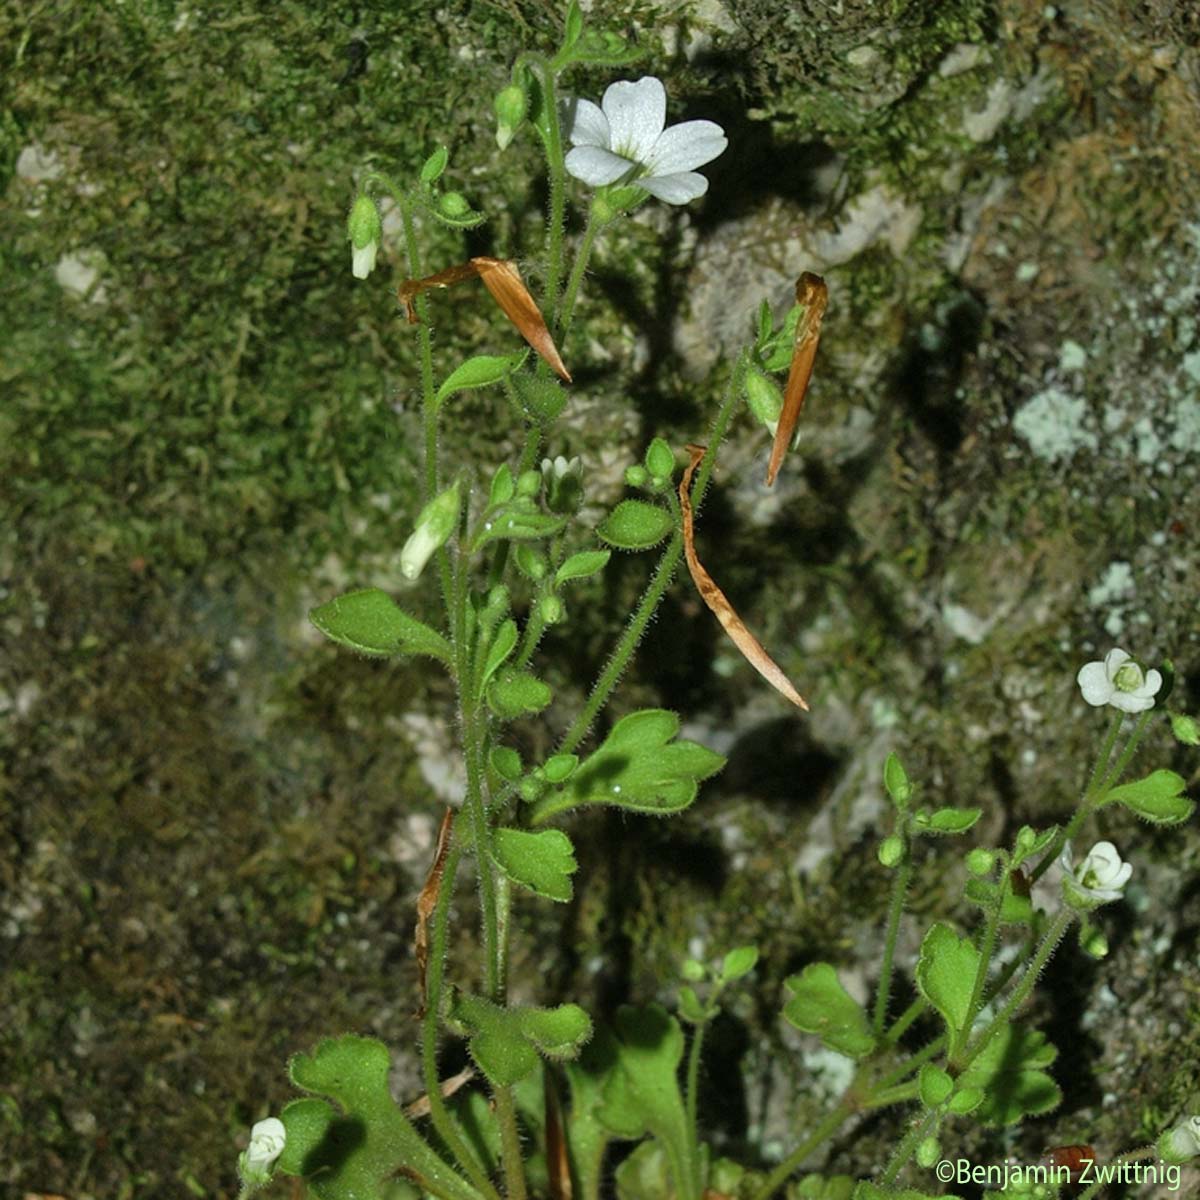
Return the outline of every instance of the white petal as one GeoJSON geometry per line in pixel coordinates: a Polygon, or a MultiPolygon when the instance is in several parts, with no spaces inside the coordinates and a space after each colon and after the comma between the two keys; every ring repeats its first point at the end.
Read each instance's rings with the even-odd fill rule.
{"type": "Polygon", "coordinates": [[[1154,706],[1154,697],[1141,695],[1134,693],[1126,693],[1114,690],[1107,702],[1113,707],[1123,712],[1132,714],[1146,711],[1154,706]]]}
{"type": "Polygon", "coordinates": [[[1115,690],[1104,663],[1093,662],[1087,664],[1078,672],[1077,681],[1086,702],[1093,706],[1102,706],[1108,703],[1115,690]]]}
{"type": "Polygon", "coordinates": [[[666,175],[693,170],[716,158],[727,148],[728,143],[721,126],[709,121],[695,120],[673,126],[665,130],[658,139],[646,163],[653,175],[666,175]]]}
{"type": "Polygon", "coordinates": [[[1162,685],[1162,677],[1160,672],[1156,669],[1151,669],[1146,672],[1144,684],[1136,694],[1147,697],[1154,697],[1158,692],[1162,685]]]}
{"type": "Polygon", "coordinates": [[[1114,678],[1117,672],[1123,664],[1129,660],[1131,656],[1125,651],[1119,648],[1115,648],[1106,655],[1104,662],[1104,666],[1110,680],[1114,678]]]}
{"type": "Polygon", "coordinates": [[[675,205],[684,204],[705,194],[708,188],[708,181],[704,176],[697,173],[686,172],[662,176],[643,177],[635,181],[637,186],[643,188],[662,201],[675,205]]]}
{"type": "Polygon", "coordinates": [[[664,128],[666,109],[666,95],[661,81],[654,77],[644,77],[636,82],[620,81],[608,86],[602,101],[602,107],[610,127],[610,147],[640,163],[646,162],[664,128]]]}
{"type": "Polygon", "coordinates": [[[584,99],[576,99],[569,105],[569,138],[574,145],[591,145],[607,149],[611,146],[609,121],[600,107],[592,102],[584,99]]]}
{"type": "Polygon", "coordinates": [[[569,151],[565,159],[565,165],[568,173],[592,187],[599,187],[616,181],[629,172],[634,164],[608,150],[597,146],[580,146],[569,151]]]}

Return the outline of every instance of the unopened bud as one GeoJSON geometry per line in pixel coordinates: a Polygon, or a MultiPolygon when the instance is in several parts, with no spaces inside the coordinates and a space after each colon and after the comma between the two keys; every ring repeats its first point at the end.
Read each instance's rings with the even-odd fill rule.
{"type": "Polygon", "coordinates": [[[458,481],[427,504],[418,517],[415,528],[402,550],[400,563],[402,574],[409,580],[416,579],[434,552],[448,540],[458,521],[460,509],[460,495],[458,481]]]}
{"type": "Polygon", "coordinates": [[[519,85],[514,83],[501,90],[495,98],[493,106],[497,119],[496,141],[500,150],[505,150],[512,140],[517,130],[525,119],[527,108],[527,99],[524,91],[519,85]]]}
{"type": "Polygon", "coordinates": [[[373,269],[382,234],[382,225],[375,202],[368,194],[360,193],[356,198],[347,222],[347,232],[352,245],[352,272],[355,278],[365,279],[373,269]]]}

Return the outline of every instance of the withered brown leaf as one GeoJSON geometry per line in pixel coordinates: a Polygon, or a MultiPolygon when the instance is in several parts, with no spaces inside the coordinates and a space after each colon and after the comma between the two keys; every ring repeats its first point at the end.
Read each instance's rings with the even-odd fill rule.
{"type": "Polygon", "coordinates": [[[811,376],[820,335],[820,330],[828,299],[827,285],[820,276],[805,271],[800,277],[795,288],[796,302],[805,306],[805,310],[797,324],[792,358],[784,394],[784,400],[769,460],[766,481],[768,486],[772,486],[791,442],[811,376]]]}
{"type": "Polygon", "coordinates": [[[809,706],[757,639],[747,628],[724,594],[699,561],[694,547],[694,517],[690,494],[692,478],[706,451],[706,447],[690,444],[686,448],[691,458],[678,490],[683,519],[684,551],[690,574],[702,598],[745,658],[774,688],[799,708],[808,711],[809,706]]]}
{"type": "Polygon", "coordinates": [[[414,950],[418,975],[419,1006],[416,1015],[418,1019],[424,1016],[426,997],[426,978],[429,950],[428,923],[436,908],[439,899],[446,858],[451,845],[454,817],[454,810],[447,806],[439,829],[433,862],[417,900],[417,918],[414,936],[414,950]]]}
{"type": "Polygon", "coordinates": [[[481,255],[418,280],[406,280],[398,289],[398,299],[403,306],[409,323],[416,324],[418,320],[413,301],[418,294],[432,288],[445,288],[474,277],[480,278],[501,309],[529,344],[565,382],[571,382],[571,377],[562,360],[541,314],[520,275],[515,262],[481,255]]]}

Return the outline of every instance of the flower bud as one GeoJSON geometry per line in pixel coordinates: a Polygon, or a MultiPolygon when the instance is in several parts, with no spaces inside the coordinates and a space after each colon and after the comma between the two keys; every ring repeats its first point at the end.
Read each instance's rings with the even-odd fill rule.
{"type": "Polygon", "coordinates": [[[517,84],[513,83],[503,89],[496,95],[493,105],[497,120],[496,142],[501,151],[505,150],[512,140],[517,130],[525,119],[527,108],[527,100],[524,90],[517,84]]]}
{"type": "Polygon", "coordinates": [[[897,867],[902,862],[904,855],[904,840],[898,835],[893,834],[884,839],[878,847],[877,855],[881,864],[890,869],[897,867]]]}
{"type": "Polygon", "coordinates": [[[429,502],[418,517],[414,531],[403,547],[400,561],[401,571],[406,579],[413,580],[417,578],[434,552],[448,540],[458,521],[460,509],[459,482],[456,483],[429,502]]]}
{"type": "Polygon", "coordinates": [[[1200,1155],[1200,1116],[1192,1115],[1161,1136],[1157,1145],[1158,1154],[1163,1161],[1174,1164],[1180,1164],[1200,1155]]]}
{"type": "Polygon", "coordinates": [[[566,613],[562,602],[557,596],[549,595],[541,598],[538,605],[539,615],[545,624],[552,625],[561,621],[566,613]]]}
{"type": "Polygon", "coordinates": [[[933,1166],[938,1160],[940,1156],[940,1143],[935,1136],[930,1135],[922,1140],[918,1145],[915,1154],[916,1161],[920,1167],[927,1169],[933,1166]]]}
{"type": "Polygon", "coordinates": [[[644,487],[649,481],[649,474],[644,467],[639,464],[635,464],[625,469],[624,478],[626,484],[632,487],[644,487]]]}
{"type": "Polygon", "coordinates": [[[284,1150],[286,1142],[286,1128],[278,1118],[271,1117],[258,1122],[252,1127],[249,1144],[238,1158],[238,1169],[243,1183],[250,1186],[261,1185],[269,1180],[275,1162],[284,1150]]]}
{"type": "Polygon", "coordinates": [[[981,848],[976,848],[969,852],[966,858],[966,866],[969,873],[974,876],[981,878],[987,876],[992,871],[995,860],[994,852],[981,848]]]}
{"type": "Polygon", "coordinates": [[[438,198],[438,209],[443,215],[453,218],[461,217],[470,212],[470,204],[463,195],[456,191],[448,191],[438,198]]]}
{"type": "Polygon", "coordinates": [[[382,225],[375,202],[368,194],[360,193],[356,198],[347,222],[348,237],[352,245],[352,272],[355,278],[365,279],[373,269],[382,234],[382,225]]]}
{"type": "Polygon", "coordinates": [[[748,406],[756,419],[770,428],[773,432],[782,411],[783,401],[782,393],[776,384],[761,372],[752,367],[747,372],[745,379],[745,387],[748,406]]]}
{"type": "Polygon", "coordinates": [[[530,498],[535,498],[541,490],[543,479],[542,473],[534,468],[521,473],[517,481],[516,488],[518,494],[530,498]]]}
{"type": "Polygon", "coordinates": [[[553,460],[543,459],[541,466],[542,479],[545,485],[547,506],[553,513],[570,514],[577,512],[583,502],[582,479],[582,460],[577,456],[568,460],[560,455],[553,460]]]}

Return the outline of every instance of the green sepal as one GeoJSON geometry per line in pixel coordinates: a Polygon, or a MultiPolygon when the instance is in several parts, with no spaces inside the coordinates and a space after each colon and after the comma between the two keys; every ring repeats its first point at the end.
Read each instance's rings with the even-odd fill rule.
{"type": "Polygon", "coordinates": [[[448,227],[461,230],[475,228],[486,220],[485,214],[473,209],[462,193],[451,191],[438,196],[428,207],[430,213],[438,222],[448,227]]]}
{"type": "Polygon", "coordinates": [[[700,782],[723,768],[726,759],[693,741],[673,740],[680,729],[678,716],[662,709],[647,709],[630,714],[618,722],[600,747],[581,763],[564,786],[538,803],[531,817],[535,825],[560,812],[586,804],[606,804],[632,811],[663,814],[681,811],[694,800],[700,782]]]}
{"type": "Polygon", "coordinates": [[[899,812],[905,812],[912,793],[912,786],[900,760],[894,752],[889,752],[884,765],[884,786],[899,812]]]}
{"type": "Polygon", "coordinates": [[[750,973],[756,965],[759,956],[757,947],[751,944],[735,948],[724,955],[719,973],[720,980],[725,983],[730,983],[750,973]]]}
{"type": "Polygon", "coordinates": [[[551,536],[559,532],[565,524],[565,518],[543,513],[529,497],[518,496],[507,503],[487,512],[482,526],[475,531],[474,544],[476,549],[492,541],[504,539],[520,541],[535,540],[551,536]]]}
{"type": "Polygon", "coordinates": [[[985,1099],[985,1093],[977,1087],[965,1087],[959,1086],[950,1098],[947,1104],[948,1111],[956,1115],[964,1115],[974,1112],[985,1099]]]}
{"type": "Polygon", "coordinates": [[[637,551],[650,548],[662,541],[674,527],[674,519],[669,511],[659,505],[639,500],[630,499],[620,502],[598,527],[597,534],[606,542],[619,549],[637,551]]]}
{"type": "Polygon", "coordinates": [[[1019,1025],[1005,1024],[958,1079],[959,1087],[982,1090],[985,1098],[974,1114],[984,1124],[993,1126],[1012,1125],[1026,1116],[1041,1115],[1057,1107],[1061,1100],[1061,1091],[1044,1069],[1052,1064],[1057,1056],[1057,1050],[1040,1031],[1026,1029],[1019,1025]]]}
{"type": "Polygon", "coordinates": [[[546,558],[534,547],[524,542],[518,542],[513,551],[514,560],[519,571],[527,578],[534,582],[540,582],[546,575],[548,568],[546,558]]]}
{"type": "Polygon", "coordinates": [[[508,782],[515,783],[520,779],[523,769],[522,759],[518,751],[508,746],[494,746],[489,753],[489,761],[492,768],[501,778],[508,782]]]}
{"type": "Polygon", "coordinates": [[[579,552],[568,557],[555,573],[555,586],[558,587],[570,580],[588,577],[602,570],[607,564],[611,556],[611,550],[595,550],[579,552]]]}
{"type": "Polygon", "coordinates": [[[563,51],[569,51],[578,41],[583,31],[584,25],[583,13],[577,0],[571,0],[566,16],[564,32],[563,51]]]}
{"type": "Polygon", "coordinates": [[[542,711],[550,702],[553,693],[548,685],[528,671],[507,668],[500,671],[486,692],[488,706],[497,716],[507,720],[542,711]]]}
{"type": "Polygon", "coordinates": [[[554,378],[537,376],[526,373],[514,376],[513,382],[518,396],[527,412],[540,424],[546,424],[558,418],[566,406],[568,395],[561,383],[554,378]]]}
{"type": "Polygon", "coordinates": [[[978,820],[982,813],[981,808],[962,808],[947,807],[935,810],[922,810],[914,815],[914,830],[919,833],[938,835],[956,835],[968,831],[978,820]]]}
{"type": "Polygon", "coordinates": [[[1014,842],[1011,864],[1014,870],[1028,860],[1040,856],[1051,844],[1059,833],[1059,826],[1053,825],[1039,832],[1028,826],[1024,826],[1019,830],[1014,842]]]}
{"type": "Polygon", "coordinates": [[[948,1099],[954,1088],[954,1080],[946,1071],[933,1064],[925,1064],[921,1069],[918,1077],[919,1095],[922,1103],[926,1108],[935,1109],[948,1099]]]}
{"type": "Polygon", "coordinates": [[[447,167],[449,159],[448,148],[444,145],[440,145],[427,159],[421,168],[419,177],[421,183],[427,186],[431,185],[438,180],[447,167]]]}
{"type": "Polygon", "coordinates": [[[702,1025],[711,1017],[709,1013],[700,1001],[696,992],[691,986],[684,985],[680,988],[677,1007],[680,1016],[691,1025],[702,1025]]]}
{"type": "Polygon", "coordinates": [[[488,506],[493,507],[505,503],[513,498],[515,494],[515,483],[511,469],[507,463],[503,463],[494,473],[490,487],[489,494],[488,506]]]}
{"type": "Polygon", "coordinates": [[[478,388],[498,383],[521,367],[530,352],[526,349],[511,355],[477,355],[468,359],[453,371],[438,388],[435,398],[435,406],[439,406],[450,396],[458,391],[478,388]]]}
{"type": "Polygon", "coordinates": [[[801,1031],[814,1034],[829,1048],[856,1059],[863,1058],[874,1049],[875,1041],[867,1015],[860,1004],[849,995],[841,984],[832,965],[819,962],[810,964],[799,974],[786,979],[785,985],[792,994],[781,1013],[788,1022],[801,1031]]]}
{"type": "Polygon", "coordinates": [[[761,351],[772,334],[773,328],[773,316],[769,300],[763,299],[760,304],[757,317],[756,350],[761,351]]]}
{"type": "Polygon", "coordinates": [[[1168,717],[1174,738],[1182,744],[1194,747],[1200,745],[1200,723],[1194,718],[1186,714],[1172,711],[1168,711],[1168,717]]]}
{"type": "Polygon", "coordinates": [[[509,618],[501,624],[489,647],[478,687],[478,695],[482,695],[484,689],[495,673],[506,660],[516,646],[518,638],[518,631],[515,621],[509,618]]]}
{"type": "Polygon", "coordinates": [[[403,612],[387,594],[375,587],[347,593],[311,610],[308,617],[315,627],[332,641],[367,655],[385,657],[407,654],[427,655],[449,665],[454,657],[450,643],[433,629],[403,612]]]}
{"type": "Polygon", "coordinates": [[[573,893],[571,876],[577,869],[572,843],[566,834],[556,829],[536,832],[498,827],[493,834],[493,858],[510,879],[540,896],[558,902],[570,901],[573,893]]]}
{"type": "Polygon", "coordinates": [[[668,480],[672,478],[675,468],[675,457],[668,443],[660,437],[654,437],[645,452],[644,461],[645,467],[651,476],[668,480]]]}
{"type": "Polygon", "coordinates": [[[577,1005],[567,1004],[551,1009],[527,1007],[502,1007],[482,997],[455,991],[451,1000],[449,1018],[468,1030],[468,1050],[483,1074],[496,1086],[512,1086],[538,1068],[539,1055],[556,1060],[574,1058],[592,1034],[592,1023],[585,1011],[577,1005]]]}
{"type": "Polygon", "coordinates": [[[940,922],[933,925],[924,937],[916,970],[916,982],[923,996],[942,1016],[946,1023],[952,1040],[962,1031],[966,1023],[980,957],[978,951],[969,938],[959,938],[949,926],[940,922]]]}
{"type": "Polygon", "coordinates": [[[579,759],[576,754],[556,754],[547,759],[542,767],[544,777],[548,783],[556,785],[565,782],[574,772],[578,765],[579,759]]]}
{"type": "Polygon", "coordinates": [[[1191,816],[1196,805],[1183,794],[1186,783],[1182,776],[1170,770],[1158,769],[1139,780],[1110,789],[1102,798],[1101,804],[1120,803],[1137,816],[1154,824],[1164,826],[1178,824],[1191,816]]]}
{"type": "Polygon", "coordinates": [[[773,373],[787,370],[790,366],[794,351],[795,331],[805,306],[798,304],[793,304],[786,315],[780,328],[768,339],[761,352],[763,370],[773,373]]]}

